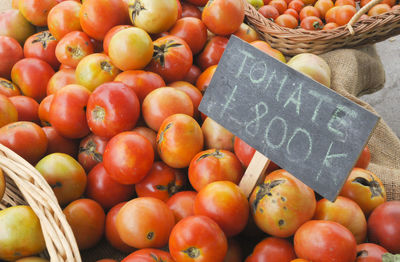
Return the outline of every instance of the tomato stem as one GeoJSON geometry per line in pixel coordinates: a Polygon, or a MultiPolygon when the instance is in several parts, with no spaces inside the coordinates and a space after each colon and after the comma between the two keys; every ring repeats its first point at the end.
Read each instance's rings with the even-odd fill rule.
{"type": "Polygon", "coordinates": [[[183,251],[182,252],[186,254],[191,258],[196,258],[200,256],[200,250],[198,248],[194,247],[189,247],[189,248],[183,251]]]}

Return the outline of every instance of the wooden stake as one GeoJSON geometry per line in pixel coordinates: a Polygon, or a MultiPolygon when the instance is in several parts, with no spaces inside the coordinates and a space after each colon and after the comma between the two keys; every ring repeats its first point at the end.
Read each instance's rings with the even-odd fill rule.
{"type": "Polygon", "coordinates": [[[257,184],[262,182],[265,178],[265,172],[270,162],[270,160],[262,154],[257,151],[256,151],[248,167],[245,172],[245,173],[240,182],[239,186],[248,198],[252,192],[254,188],[257,184]]]}

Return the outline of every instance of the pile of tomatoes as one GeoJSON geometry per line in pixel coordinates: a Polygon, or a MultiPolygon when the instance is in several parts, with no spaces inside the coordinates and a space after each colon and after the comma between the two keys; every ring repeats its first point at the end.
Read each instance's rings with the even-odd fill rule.
{"type": "MultiPolygon", "coordinates": [[[[273,21],[283,27],[292,28],[300,28],[308,30],[330,30],[347,24],[350,20],[357,12],[359,6],[362,7],[372,0],[363,0],[359,1],[355,0],[273,0],[263,0],[263,5],[258,10],[263,16],[273,21]]],[[[399,4],[396,5],[396,0],[383,0],[383,1],[371,8],[368,13],[361,16],[360,19],[364,19],[373,16],[379,15],[392,10],[400,8],[399,4]]]]}
{"type": "MultiPolygon", "coordinates": [[[[104,238],[112,247],[126,255],[123,261],[248,261],[356,261],[366,261],[387,252],[400,253],[400,203],[395,201],[387,202],[385,190],[379,178],[365,169],[369,162],[370,155],[367,147],[342,190],[340,197],[333,203],[319,197],[310,188],[275,164],[269,165],[265,181],[256,187],[249,199],[238,186],[255,150],[198,110],[201,99],[210,82],[230,36],[234,34],[283,62],[286,57],[260,39],[256,31],[244,23],[244,2],[237,0],[100,0],[71,1],[49,0],[15,0],[14,9],[0,12],[0,143],[10,148],[36,167],[52,188],[74,233],[80,250],[91,250],[104,238]],[[381,245],[365,243],[368,233],[368,240],[381,245]],[[36,27],[41,27],[42,31],[36,33],[36,27]]],[[[22,258],[40,253],[45,247],[38,219],[28,206],[16,206],[0,211],[0,251],[0,259],[10,261],[40,261],[33,258],[22,258]]],[[[296,69],[315,64],[321,69],[307,70],[311,76],[327,86],[330,82],[329,67],[316,56],[306,54],[296,69]]],[[[4,176],[0,172],[0,200],[4,192],[4,176]]]]}

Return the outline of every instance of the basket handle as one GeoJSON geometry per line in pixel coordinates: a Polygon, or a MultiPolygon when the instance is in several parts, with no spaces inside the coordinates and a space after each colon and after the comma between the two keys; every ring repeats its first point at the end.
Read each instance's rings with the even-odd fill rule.
{"type": "Polygon", "coordinates": [[[354,30],[352,26],[358,21],[361,16],[367,12],[374,6],[382,1],[383,0],[373,0],[368,3],[368,4],[363,7],[353,16],[349,22],[348,21],[347,27],[351,34],[354,35],[354,30]]]}

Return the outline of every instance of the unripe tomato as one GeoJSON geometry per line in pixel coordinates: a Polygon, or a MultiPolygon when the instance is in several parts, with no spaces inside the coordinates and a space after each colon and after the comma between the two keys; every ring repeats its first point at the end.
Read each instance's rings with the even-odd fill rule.
{"type": "Polygon", "coordinates": [[[16,96],[21,95],[21,93],[18,87],[10,81],[4,78],[1,78],[0,76],[0,94],[5,96],[8,97],[16,96]]]}
{"type": "Polygon", "coordinates": [[[113,36],[120,31],[121,31],[124,29],[130,28],[133,26],[129,25],[117,25],[110,29],[105,36],[104,40],[103,41],[103,49],[104,53],[108,55],[109,48],[109,44],[113,36]]]}
{"type": "Polygon", "coordinates": [[[220,149],[229,151],[233,151],[234,136],[231,132],[215,121],[207,117],[204,121],[202,125],[202,129],[204,136],[205,145],[206,149],[220,149]]]}
{"type": "Polygon", "coordinates": [[[35,33],[35,27],[26,20],[19,10],[9,9],[2,12],[0,16],[0,36],[5,36],[12,37],[22,45],[23,45],[27,38],[35,33]]]}

